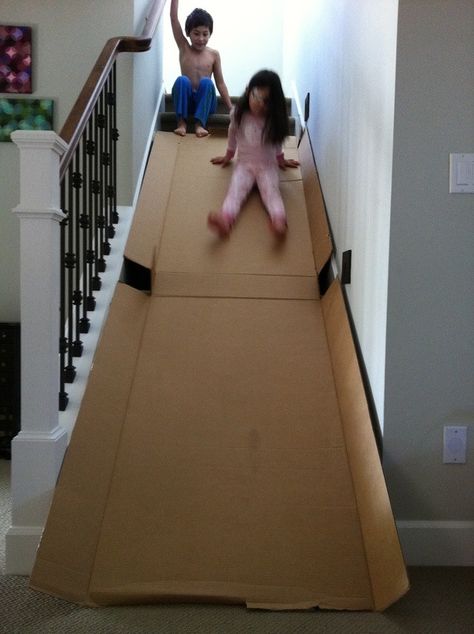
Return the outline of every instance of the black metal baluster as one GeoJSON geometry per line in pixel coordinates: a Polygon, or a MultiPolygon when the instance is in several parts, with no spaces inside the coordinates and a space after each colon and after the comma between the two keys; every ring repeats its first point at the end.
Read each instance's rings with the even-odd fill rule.
{"type": "Polygon", "coordinates": [[[95,185],[94,178],[94,159],[96,152],[96,145],[94,141],[94,123],[93,116],[88,120],[86,135],[87,161],[88,166],[87,171],[87,178],[88,182],[87,191],[87,211],[89,219],[89,225],[87,233],[87,250],[86,254],[88,278],[88,287],[89,291],[86,302],[88,311],[94,311],[96,306],[96,301],[93,294],[94,288],[95,263],[96,255],[94,238],[95,236],[94,196],[94,189],[95,185]]]}
{"type": "Polygon", "coordinates": [[[81,357],[83,350],[83,344],[80,337],[80,317],[82,301],[81,280],[81,274],[82,270],[80,258],[81,254],[81,241],[80,218],[81,214],[80,210],[81,202],[82,175],[80,171],[81,164],[80,149],[80,144],[74,154],[73,161],[72,184],[72,222],[74,229],[74,247],[75,263],[73,281],[73,287],[71,299],[72,303],[71,312],[74,335],[74,340],[72,344],[72,353],[74,357],[81,357]]]}
{"type": "MultiPolygon", "coordinates": [[[[66,299],[65,258],[66,229],[68,218],[67,216],[62,221],[60,225],[60,327],[59,350],[60,361],[59,410],[64,412],[69,401],[68,394],[65,390],[65,373],[67,346],[67,340],[65,330],[66,316],[66,306],[65,308],[66,299]]],[[[61,210],[66,214],[65,201],[65,180],[63,179],[60,190],[60,200],[61,210]]]]}
{"type": "Polygon", "coordinates": [[[104,244],[104,255],[110,255],[111,247],[109,240],[114,238],[115,233],[115,229],[112,222],[112,212],[110,194],[111,150],[110,109],[110,102],[111,98],[110,89],[110,75],[108,76],[104,90],[105,117],[104,140],[103,169],[104,169],[104,210],[106,221],[106,240],[104,244]]]}
{"type": "Polygon", "coordinates": [[[111,103],[111,138],[112,142],[111,147],[111,187],[112,211],[112,222],[116,225],[119,221],[119,215],[117,211],[117,142],[119,137],[119,133],[116,124],[116,63],[114,62],[111,73],[111,103]]]}
{"type": "Polygon", "coordinates": [[[104,160],[105,134],[106,121],[105,120],[104,91],[103,89],[98,99],[98,104],[99,108],[97,121],[98,129],[98,158],[99,194],[98,216],[99,240],[97,247],[98,255],[97,263],[99,272],[104,272],[106,268],[104,248],[105,247],[106,223],[104,204],[105,198],[104,176],[105,170],[104,160]]]}
{"type": "Polygon", "coordinates": [[[79,331],[84,334],[89,332],[90,322],[88,315],[89,276],[88,269],[88,249],[90,221],[88,205],[88,187],[89,183],[88,172],[87,137],[85,132],[81,139],[82,149],[82,207],[79,224],[81,235],[81,269],[82,291],[82,314],[79,324],[79,331]]]}
{"type": "Polygon", "coordinates": [[[65,368],[65,380],[68,384],[73,382],[76,374],[76,369],[73,364],[72,343],[74,334],[73,325],[72,295],[73,291],[74,270],[76,263],[76,258],[74,252],[74,223],[71,214],[73,206],[72,169],[72,165],[70,165],[67,170],[65,187],[67,204],[67,214],[68,220],[66,226],[66,236],[65,245],[66,249],[64,265],[67,271],[66,278],[65,305],[65,316],[67,324],[67,364],[65,368]]]}
{"type": "Polygon", "coordinates": [[[95,254],[94,255],[94,274],[92,280],[92,287],[93,291],[98,291],[101,287],[101,279],[99,275],[99,253],[98,248],[100,231],[99,233],[100,197],[99,164],[99,158],[100,154],[99,147],[99,134],[98,119],[99,115],[98,110],[98,104],[95,105],[93,119],[93,139],[95,149],[93,167],[93,173],[94,175],[92,188],[93,194],[93,241],[95,254]]]}
{"type": "Polygon", "coordinates": [[[107,237],[110,241],[115,235],[113,207],[112,176],[113,169],[112,160],[112,148],[113,138],[112,119],[115,96],[112,91],[112,72],[107,79],[105,100],[107,116],[107,126],[106,141],[107,149],[106,182],[105,197],[107,209],[107,237]]]}

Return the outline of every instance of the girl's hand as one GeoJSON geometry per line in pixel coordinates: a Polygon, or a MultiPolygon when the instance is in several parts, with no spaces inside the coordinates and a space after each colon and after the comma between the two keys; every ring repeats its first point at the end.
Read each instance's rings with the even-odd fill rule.
{"type": "Polygon", "coordinates": [[[210,159],[211,163],[225,167],[231,162],[231,158],[230,158],[226,155],[224,156],[220,156],[214,157],[210,159]]]}
{"type": "Polygon", "coordinates": [[[280,168],[280,169],[285,170],[287,167],[294,168],[298,167],[300,165],[299,161],[292,159],[286,159],[283,157],[278,157],[278,164],[280,168]]]}

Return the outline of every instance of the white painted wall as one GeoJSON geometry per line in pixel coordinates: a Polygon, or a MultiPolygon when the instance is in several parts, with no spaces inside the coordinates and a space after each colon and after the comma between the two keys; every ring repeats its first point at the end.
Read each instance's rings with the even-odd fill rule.
{"type": "MultiPolygon", "coordinates": [[[[243,92],[248,81],[253,74],[263,68],[270,68],[281,75],[283,67],[283,14],[284,0],[241,0],[237,3],[220,0],[210,0],[200,3],[195,0],[180,0],[178,13],[183,30],[186,18],[196,6],[202,7],[212,15],[214,22],[214,30],[209,42],[209,46],[218,50],[221,57],[224,78],[231,95],[239,95],[243,92]]],[[[169,18],[169,6],[166,7],[167,18],[164,22],[164,78],[166,91],[170,92],[175,79],[180,73],[177,48],[172,35],[169,18]]]]}
{"type": "Polygon", "coordinates": [[[353,250],[352,284],[346,288],[379,415],[384,427],[384,470],[408,563],[416,565],[474,565],[474,451],[472,433],[474,418],[474,210],[473,195],[448,194],[449,152],[474,152],[474,84],[471,73],[474,56],[474,5],[472,0],[358,0],[301,0],[301,14],[289,6],[285,22],[284,72],[288,81],[294,82],[301,105],[308,91],[312,97],[308,129],[313,143],[340,264],[342,250],[353,250]],[[466,465],[442,465],[442,436],[444,424],[468,426],[468,452],[466,465]]]}
{"type": "Polygon", "coordinates": [[[306,94],[310,93],[310,114],[308,129],[315,153],[335,243],[337,263],[340,267],[342,251],[352,250],[352,283],[346,287],[380,422],[383,427],[386,311],[389,243],[396,40],[397,0],[357,0],[300,0],[301,10],[296,12],[293,5],[288,3],[285,18],[284,73],[287,84],[294,85],[298,102],[302,110],[306,94]]]}
{"type": "MultiPolygon", "coordinates": [[[[144,149],[150,141],[149,137],[153,130],[151,124],[156,117],[163,86],[163,47],[162,38],[164,22],[168,22],[168,9],[165,5],[162,19],[159,25],[151,51],[137,55],[126,54],[133,62],[133,90],[129,91],[131,100],[133,127],[129,128],[130,139],[126,146],[132,147],[131,168],[132,190],[140,180],[140,175],[143,168],[144,149]]],[[[134,0],[134,16],[133,21],[135,34],[140,34],[143,29],[148,9],[150,5],[150,0],[134,0]]]]}
{"type": "MultiPolygon", "coordinates": [[[[33,29],[33,91],[32,98],[49,97],[55,100],[55,112],[54,131],[59,132],[100,52],[107,39],[119,35],[141,34],[144,24],[143,20],[149,0],[114,0],[70,2],[55,0],[36,2],[29,0],[2,0],[0,20],[5,24],[31,25],[33,29]]],[[[151,116],[162,81],[160,46],[156,43],[154,50],[138,55],[124,54],[119,57],[117,68],[120,94],[118,117],[118,126],[121,136],[119,142],[119,204],[130,205],[147,134],[151,123],[151,116]],[[141,82],[142,100],[137,101],[133,89],[141,82]],[[132,149],[132,133],[138,133],[136,144],[132,149]]],[[[10,210],[19,203],[18,150],[13,143],[0,143],[0,321],[19,321],[19,223],[10,210]]]]}

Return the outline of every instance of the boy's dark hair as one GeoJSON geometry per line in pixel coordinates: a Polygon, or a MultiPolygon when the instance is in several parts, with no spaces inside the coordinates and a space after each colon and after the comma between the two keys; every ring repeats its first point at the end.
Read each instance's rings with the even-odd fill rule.
{"type": "Polygon", "coordinates": [[[237,125],[240,125],[242,116],[245,112],[250,110],[249,101],[249,95],[253,88],[269,88],[268,107],[266,117],[266,122],[262,134],[262,142],[268,142],[274,144],[281,144],[289,134],[289,121],[286,101],[278,74],[271,70],[263,69],[253,75],[244,94],[238,100],[235,110],[235,118],[237,125]]]}
{"type": "Polygon", "coordinates": [[[185,32],[188,37],[191,31],[195,28],[201,26],[206,26],[209,30],[211,35],[213,31],[213,19],[211,15],[206,11],[199,8],[195,8],[188,16],[185,23],[185,32]]]}

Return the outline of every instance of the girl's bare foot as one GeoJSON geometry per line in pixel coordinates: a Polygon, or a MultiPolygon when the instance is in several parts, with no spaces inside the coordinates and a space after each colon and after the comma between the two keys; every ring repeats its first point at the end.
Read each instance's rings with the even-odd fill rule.
{"type": "Polygon", "coordinates": [[[185,136],[186,134],[187,128],[186,121],[182,119],[178,119],[178,126],[174,131],[174,133],[180,136],[185,136]]]}
{"type": "Polygon", "coordinates": [[[281,239],[285,238],[288,228],[287,221],[285,217],[275,217],[270,219],[270,225],[272,230],[276,237],[281,239]]]}
{"type": "Polygon", "coordinates": [[[221,212],[215,213],[211,212],[208,216],[208,224],[209,228],[217,232],[220,237],[223,238],[228,237],[233,225],[234,220],[229,216],[221,212]]]}
{"type": "Polygon", "coordinates": [[[204,127],[199,124],[196,124],[195,129],[195,133],[198,138],[201,138],[209,135],[209,132],[204,127]]]}

